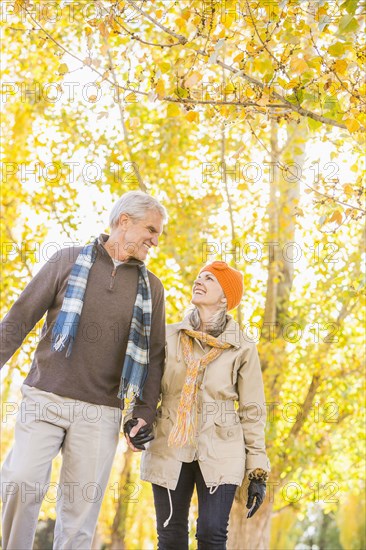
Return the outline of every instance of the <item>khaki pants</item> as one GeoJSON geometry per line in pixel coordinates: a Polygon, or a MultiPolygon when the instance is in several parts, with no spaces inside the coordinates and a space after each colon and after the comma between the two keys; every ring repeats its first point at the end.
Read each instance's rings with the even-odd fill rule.
{"type": "Polygon", "coordinates": [[[3,466],[1,483],[3,506],[3,529],[2,533],[4,550],[32,550],[39,512],[43,498],[49,487],[52,461],[61,449],[62,453],[62,468],[54,499],[56,503],[56,522],[53,548],[58,550],[75,549],[90,550],[102,500],[107,484],[119,438],[122,411],[114,407],[96,405],[67,398],[29,386],[23,385],[22,390],[23,397],[16,421],[14,446],[7,456],[3,466]]]}

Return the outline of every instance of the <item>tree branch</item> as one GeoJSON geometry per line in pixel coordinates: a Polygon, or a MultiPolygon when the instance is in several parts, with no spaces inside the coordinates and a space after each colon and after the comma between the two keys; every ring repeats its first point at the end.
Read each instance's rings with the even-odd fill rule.
{"type": "MultiPolygon", "coordinates": [[[[133,156],[132,148],[130,143],[125,121],[124,114],[124,110],[118,93],[116,102],[117,101],[123,133],[129,157],[131,162],[139,184],[140,189],[144,192],[147,193],[147,188],[142,178],[138,167],[134,161],[133,156]]],[[[107,51],[109,62],[110,68],[115,85],[117,85],[117,79],[114,66],[113,61],[108,43],[105,39],[104,42],[107,46],[107,51]]]]}
{"type": "MultiPolygon", "coordinates": [[[[305,186],[319,195],[331,200],[336,203],[344,206],[351,209],[359,211],[366,215],[366,209],[363,209],[340,200],[332,196],[325,193],[319,191],[310,185],[305,181],[304,182],[305,186]]],[[[250,122],[247,121],[253,135],[259,143],[269,155],[271,154],[267,146],[263,142],[257,135],[250,122]]],[[[287,167],[278,160],[278,165],[281,170],[285,170],[291,175],[295,177],[298,175],[291,171],[291,167],[287,167]]]]}
{"type": "MultiPolygon", "coordinates": [[[[322,123],[327,124],[341,128],[346,129],[346,125],[333,119],[330,119],[321,115],[319,115],[301,107],[300,105],[296,105],[287,100],[280,94],[274,91],[271,91],[271,96],[283,102],[289,109],[294,111],[303,116],[311,118],[322,123]]],[[[179,40],[179,42],[183,45],[187,43],[188,39],[182,35],[179,35],[173,31],[161,24],[159,22],[137,6],[132,0],[125,0],[147,19],[166,33],[179,40]]],[[[266,88],[265,84],[242,71],[231,66],[218,59],[216,62],[217,65],[231,72],[237,76],[239,76],[262,89],[266,88]]],[[[209,57],[209,54],[199,49],[194,49],[198,54],[206,58],[209,57]]]]}

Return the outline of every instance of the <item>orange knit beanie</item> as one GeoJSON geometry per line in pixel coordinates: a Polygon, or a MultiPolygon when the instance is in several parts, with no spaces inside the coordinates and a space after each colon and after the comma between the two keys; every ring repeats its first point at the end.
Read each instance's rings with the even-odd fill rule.
{"type": "Polygon", "coordinates": [[[201,268],[200,272],[207,271],[212,273],[217,279],[224,292],[227,302],[227,310],[229,311],[238,306],[241,300],[243,293],[243,274],[237,270],[232,268],[224,261],[215,261],[201,268]]]}

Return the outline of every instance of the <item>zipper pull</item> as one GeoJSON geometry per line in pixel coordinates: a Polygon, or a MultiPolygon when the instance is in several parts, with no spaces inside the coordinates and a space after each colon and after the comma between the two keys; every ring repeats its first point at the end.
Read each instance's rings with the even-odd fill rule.
{"type": "Polygon", "coordinates": [[[116,272],[117,267],[115,265],[112,271],[109,289],[112,290],[114,285],[114,283],[116,272]]]}

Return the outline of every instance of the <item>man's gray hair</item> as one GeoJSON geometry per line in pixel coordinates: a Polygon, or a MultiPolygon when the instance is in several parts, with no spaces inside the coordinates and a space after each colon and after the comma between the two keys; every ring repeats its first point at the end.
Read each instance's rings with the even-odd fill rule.
{"type": "Polygon", "coordinates": [[[115,227],[118,223],[121,214],[126,214],[138,220],[144,218],[148,210],[156,210],[161,216],[164,223],[167,221],[168,216],[165,207],[159,203],[159,201],[153,197],[141,191],[129,191],[120,197],[120,199],[116,202],[111,211],[109,219],[109,223],[111,228],[115,227]]]}

